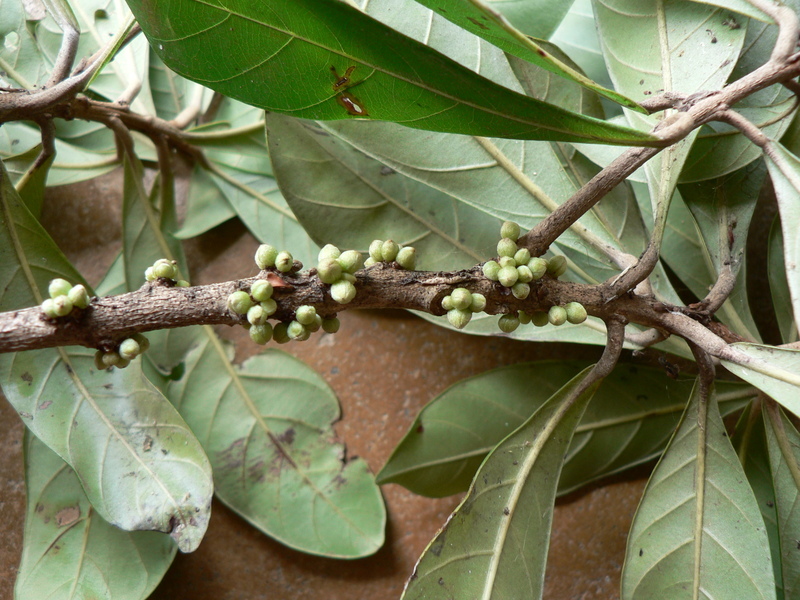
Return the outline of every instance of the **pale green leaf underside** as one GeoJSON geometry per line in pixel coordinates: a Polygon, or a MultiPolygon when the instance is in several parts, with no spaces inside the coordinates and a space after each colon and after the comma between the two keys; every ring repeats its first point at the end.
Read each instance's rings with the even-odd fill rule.
{"type": "Polygon", "coordinates": [[[731,344],[733,355],[721,362],[727,369],[772,397],[785,408],[796,415],[800,415],[800,350],[777,348],[772,346],[744,343],[731,344]]]}

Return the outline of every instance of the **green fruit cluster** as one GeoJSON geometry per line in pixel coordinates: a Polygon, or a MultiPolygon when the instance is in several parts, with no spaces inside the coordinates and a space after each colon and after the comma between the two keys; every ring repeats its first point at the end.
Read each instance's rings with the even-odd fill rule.
{"type": "Polygon", "coordinates": [[[530,282],[538,280],[547,273],[554,277],[562,275],[566,270],[566,259],[562,256],[557,256],[549,261],[540,257],[532,257],[528,248],[519,248],[517,244],[520,233],[519,225],[510,221],[505,221],[501,228],[501,239],[497,244],[498,260],[487,261],[483,266],[483,274],[492,281],[497,281],[503,286],[511,289],[513,295],[519,299],[526,299],[530,293],[530,282]]]}
{"type": "Polygon", "coordinates": [[[145,279],[150,282],[160,279],[166,279],[174,281],[178,287],[189,287],[189,281],[178,279],[178,269],[176,260],[171,260],[164,258],[157,260],[154,264],[145,270],[145,279]]]}
{"type": "Polygon", "coordinates": [[[265,244],[261,244],[258,248],[255,254],[255,261],[260,270],[264,270],[268,268],[274,268],[280,272],[287,273],[292,270],[294,263],[294,259],[290,252],[286,251],[279,251],[271,245],[265,244]]]}
{"type": "Polygon", "coordinates": [[[451,325],[458,329],[462,329],[470,322],[473,313],[482,312],[485,308],[486,304],[486,300],[485,296],[479,293],[472,293],[465,288],[457,288],[449,295],[444,297],[442,301],[442,306],[447,312],[447,318],[451,325]]]}
{"type": "Polygon", "coordinates": [[[327,244],[320,251],[318,255],[317,274],[321,282],[331,286],[330,292],[333,299],[340,304],[346,304],[352,301],[356,295],[356,279],[354,273],[364,265],[363,256],[358,251],[352,250],[343,251],[331,244],[327,244]]]}
{"type": "Polygon", "coordinates": [[[584,322],[587,318],[587,312],[584,306],[578,302],[571,302],[563,306],[553,306],[547,312],[543,311],[537,311],[529,314],[521,310],[515,315],[509,314],[502,315],[499,320],[498,325],[501,330],[506,333],[510,333],[517,329],[519,325],[523,325],[531,323],[538,327],[542,327],[549,324],[557,326],[562,325],[567,322],[574,324],[579,324],[584,322]]]}
{"type": "Polygon", "coordinates": [[[415,248],[408,246],[402,246],[391,240],[373,240],[369,247],[369,256],[364,264],[365,268],[380,262],[397,262],[400,267],[407,270],[414,270],[416,267],[416,252],[415,248]]]}
{"type": "Polygon", "coordinates": [[[130,338],[124,339],[114,351],[106,352],[99,350],[95,353],[94,360],[94,365],[97,370],[105,370],[112,367],[121,368],[126,368],[130,363],[135,358],[146,351],[150,347],[149,341],[144,335],[137,333],[130,338]]]}
{"type": "Polygon", "coordinates": [[[90,300],[87,290],[81,283],[73,286],[67,281],[60,278],[55,278],[49,284],[48,291],[50,298],[44,300],[41,305],[41,309],[46,316],[51,319],[67,316],[72,312],[74,308],[80,309],[84,309],[88,307],[90,300]]]}

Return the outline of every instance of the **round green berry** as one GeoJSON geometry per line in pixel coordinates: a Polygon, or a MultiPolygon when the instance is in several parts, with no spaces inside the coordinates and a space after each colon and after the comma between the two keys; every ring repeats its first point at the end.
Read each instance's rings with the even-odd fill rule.
{"type": "Polygon", "coordinates": [[[518,265],[522,265],[527,264],[531,257],[530,251],[526,248],[521,248],[514,254],[514,258],[518,265]]]}
{"type": "Polygon", "coordinates": [[[336,282],[331,286],[330,293],[333,300],[340,304],[346,304],[352,301],[356,295],[356,287],[349,281],[343,279],[336,282]]]}
{"type": "Polygon", "coordinates": [[[304,325],[295,320],[294,320],[288,325],[287,332],[288,338],[299,341],[305,341],[310,337],[310,333],[304,325]]]}
{"type": "Polygon", "coordinates": [[[156,278],[155,271],[154,273],[154,268],[151,266],[145,269],[145,277],[146,281],[154,281],[156,278]]]}
{"type": "Polygon", "coordinates": [[[556,279],[565,273],[567,269],[567,261],[565,257],[561,255],[560,255],[554,257],[548,261],[547,272],[556,279]]]}
{"type": "Polygon", "coordinates": [[[96,350],[94,357],[94,365],[96,370],[101,371],[109,368],[104,364],[103,359],[104,353],[100,350],[96,350]]]}
{"type": "Polygon", "coordinates": [[[383,241],[375,239],[371,242],[369,246],[368,253],[370,258],[371,258],[376,262],[380,262],[383,260],[382,249],[383,241]]]}
{"type": "Polygon", "coordinates": [[[70,299],[65,295],[61,295],[52,299],[53,301],[53,308],[56,316],[61,317],[67,316],[71,313],[73,309],[73,305],[70,299]]]}
{"type": "Polygon", "coordinates": [[[248,293],[242,290],[238,290],[230,294],[227,301],[228,307],[234,312],[240,315],[245,315],[253,305],[253,302],[248,293]]]}
{"type": "Polygon", "coordinates": [[[321,328],[322,324],[322,318],[319,314],[315,314],[314,319],[311,323],[305,326],[311,333],[315,333],[321,328]]]}
{"type": "Polygon", "coordinates": [[[533,257],[528,261],[527,266],[530,270],[532,274],[534,280],[538,280],[546,273],[548,265],[548,260],[538,257],[533,257]]]}
{"type": "Polygon", "coordinates": [[[253,324],[248,331],[251,340],[257,344],[264,345],[268,343],[272,337],[273,333],[273,328],[270,323],[265,323],[261,324],[253,324]]]}
{"type": "Polygon", "coordinates": [[[501,237],[511,239],[516,242],[519,237],[521,232],[519,224],[511,221],[505,221],[501,227],[501,237]]]}
{"type": "Polygon", "coordinates": [[[447,311],[453,310],[455,308],[451,294],[443,298],[441,304],[443,309],[447,311]]]}
{"type": "Polygon", "coordinates": [[[136,340],[139,345],[140,349],[140,354],[146,352],[150,347],[150,343],[147,337],[140,333],[136,333],[132,336],[134,340],[136,340]]]}
{"type": "Polygon", "coordinates": [[[548,319],[551,324],[557,326],[564,324],[567,320],[567,316],[565,308],[560,306],[554,306],[549,309],[548,314],[548,319]]]}
{"type": "Polygon", "coordinates": [[[518,282],[519,275],[516,267],[512,266],[506,266],[502,267],[498,273],[498,279],[501,284],[506,287],[511,287],[518,282]]]}
{"type": "Polygon", "coordinates": [[[416,266],[416,252],[415,248],[408,246],[400,249],[396,258],[396,262],[404,269],[409,270],[414,270],[416,266]]]}
{"type": "Polygon", "coordinates": [[[48,292],[51,298],[55,298],[62,295],[67,295],[72,287],[70,283],[64,279],[60,278],[57,278],[50,281],[48,288],[48,292]]]}
{"type": "Polygon", "coordinates": [[[498,325],[500,330],[506,333],[510,333],[514,331],[519,327],[520,321],[517,315],[513,314],[504,314],[499,318],[498,325]]]}
{"type": "Polygon", "coordinates": [[[398,254],[400,249],[398,244],[392,240],[387,240],[382,243],[381,249],[381,255],[384,262],[389,262],[394,261],[398,254]]]}
{"type": "Polygon", "coordinates": [[[272,316],[277,310],[277,302],[272,298],[266,300],[259,303],[261,307],[265,310],[267,316],[272,316]]]}
{"type": "Polygon", "coordinates": [[[364,267],[366,268],[371,266],[375,264],[380,261],[377,261],[370,256],[368,257],[367,257],[364,263],[364,267]]]}
{"type": "Polygon", "coordinates": [[[269,267],[275,266],[276,259],[278,255],[278,250],[272,246],[267,244],[261,244],[258,248],[255,254],[255,261],[259,269],[263,270],[269,267]]]}
{"type": "Polygon", "coordinates": [[[472,300],[472,295],[470,291],[465,288],[456,288],[451,294],[453,308],[460,310],[466,310],[471,306],[472,300]]]}
{"type": "Polygon", "coordinates": [[[468,324],[472,317],[472,312],[468,310],[452,309],[447,312],[447,318],[452,326],[458,329],[463,329],[468,324]]]}
{"type": "Polygon", "coordinates": [[[532,321],[531,316],[524,311],[519,309],[518,313],[518,317],[520,324],[528,324],[532,321]]]}
{"type": "Polygon", "coordinates": [[[281,344],[286,343],[290,341],[288,334],[288,323],[280,322],[275,325],[273,329],[273,338],[276,343],[281,344]]]}
{"type": "Polygon", "coordinates": [[[343,272],[342,266],[340,264],[336,259],[325,259],[318,264],[317,269],[317,275],[322,283],[332,284],[341,279],[343,272]]]}
{"type": "Polygon", "coordinates": [[[185,287],[190,287],[190,283],[188,281],[180,279],[182,280],[176,280],[176,286],[178,287],[187,288],[185,287]]]}
{"type": "Polygon", "coordinates": [[[547,312],[541,311],[535,311],[531,316],[531,320],[533,324],[537,327],[541,327],[545,326],[549,324],[549,317],[547,312]]]}
{"type": "Polygon", "coordinates": [[[282,251],[277,254],[275,261],[275,266],[277,270],[283,273],[286,273],[292,270],[293,264],[293,258],[290,252],[286,251],[282,251]]]}
{"type": "Polygon", "coordinates": [[[565,305],[566,317],[568,322],[574,324],[579,324],[584,322],[587,318],[587,312],[584,306],[577,302],[571,302],[565,305]]]}
{"type": "Polygon", "coordinates": [[[522,300],[526,299],[530,293],[530,285],[527,283],[522,283],[518,282],[512,286],[512,293],[515,298],[522,300]]]}
{"type": "Polygon", "coordinates": [[[250,293],[251,297],[257,302],[261,302],[271,299],[274,289],[271,283],[266,280],[260,279],[253,282],[251,286],[250,293]]]}
{"type": "Polygon", "coordinates": [[[518,275],[518,282],[523,283],[528,283],[533,280],[533,275],[531,271],[525,263],[517,267],[518,275]]]}
{"type": "Polygon", "coordinates": [[[117,366],[124,360],[117,352],[112,352],[103,353],[102,361],[106,368],[110,367],[117,366]]]}
{"type": "Polygon", "coordinates": [[[515,241],[509,238],[504,237],[498,242],[497,246],[497,250],[498,256],[514,257],[517,250],[517,245],[515,241]]]}
{"type": "Polygon", "coordinates": [[[53,319],[57,318],[59,316],[56,311],[54,300],[51,298],[47,298],[41,303],[41,308],[46,317],[53,319]]]}
{"type": "Polygon", "coordinates": [[[471,296],[471,302],[469,308],[471,312],[476,313],[483,311],[485,309],[487,301],[484,295],[479,293],[472,293],[471,296]]]}
{"type": "Polygon", "coordinates": [[[356,281],[357,283],[357,279],[354,274],[347,273],[343,273],[341,279],[349,282],[355,285],[356,281]]]}
{"type": "Polygon", "coordinates": [[[361,253],[355,250],[348,250],[340,254],[337,260],[341,266],[343,271],[347,273],[354,273],[363,265],[364,259],[361,253]]]}
{"type": "Polygon", "coordinates": [[[247,312],[247,321],[252,325],[262,325],[267,322],[268,316],[267,312],[260,303],[250,307],[250,308],[247,312]]]}
{"type": "Polygon", "coordinates": [[[80,309],[84,309],[89,306],[90,300],[87,290],[82,284],[77,284],[70,289],[67,295],[72,302],[74,306],[80,309]]]}
{"type": "Polygon", "coordinates": [[[517,266],[516,262],[513,257],[505,256],[501,256],[498,261],[501,268],[508,266],[515,267],[517,266]]]}
{"type": "Polygon", "coordinates": [[[304,305],[297,308],[295,317],[298,322],[305,326],[312,324],[314,322],[317,315],[315,306],[304,305]]]}
{"type": "Polygon", "coordinates": [[[127,338],[121,342],[118,351],[120,357],[126,360],[132,360],[142,352],[138,342],[132,338],[127,338]]]}
{"type": "Polygon", "coordinates": [[[127,359],[120,357],[120,358],[119,362],[114,366],[119,369],[123,369],[128,367],[131,361],[127,359]]]}
{"type": "Polygon", "coordinates": [[[340,327],[340,321],[337,317],[322,319],[322,328],[326,333],[333,334],[339,331],[340,327]]]}
{"type": "Polygon", "coordinates": [[[332,244],[327,244],[318,252],[318,263],[328,258],[333,259],[337,258],[342,254],[339,248],[332,244]]]}
{"type": "MultiPolygon", "coordinates": [[[[177,269],[176,265],[168,261],[163,262],[158,262],[153,265],[153,272],[156,278],[173,279],[177,276],[177,269]]],[[[159,260],[165,260],[164,258],[159,260]]]]}
{"type": "Polygon", "coordinates": [[[490,260],[485,263],[482,268],[483,273],[486,278],[493,281],[497,281],[499,272],[501,267],[496,261],[490,260]]]}

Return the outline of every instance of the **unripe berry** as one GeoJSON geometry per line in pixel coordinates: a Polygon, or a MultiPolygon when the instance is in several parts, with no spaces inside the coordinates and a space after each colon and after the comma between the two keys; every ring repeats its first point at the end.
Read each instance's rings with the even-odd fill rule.
{"type": "Polygon", "coordinates": [[[103,353],[102,361],[106,368],[119,365],[124,359],[116,352],[111,352],[103,353]]]}
{"type": "Polygon", "coordinates": [[[465,310],[470,307],[472,300],[472,294],[465,288],[456,288],[451,294],[453,308],[460,310],[465,310]]]}
{"type": "Polygon", "coordinates": [[[48,288],[48,292],[51,298],[55,298],[61,295],[67,295],[72,287],[70,283],[64,279],[60,278],[57,278],[50,281],[48,288]]]}
{"type": "Polygon", "coordinates": [[[54,300],[51,298],[46,298],[41,305],[41,308],[46,317],[53,319],[57,318],[59,316],[56,311],[54,300]]]}
{"type": "Polygon", "coordinates": [[[271,324],[267,323],[261,324],[253,324],[248,331],[251,340],[257,344],[264,345],[268,343],[272,337],[273,331],[271,324]]]}
{"type": "Polygon", "coordinates": [[[587,312],[584,306],[577,302],[569,302],[565,307],[567,321],[573,324],[579,324],[584,322],[587,318],[587,312]]]}
{"type": "Polygon", "coordinates": [[[176,265],[164,259],[158,259],[166,262],[156,262],[153,266],[153,273],[157,278],[174,279],[177,275],[177,269],[176,265]]]}
{"type": "Polygon", "coordinates": [[[185,288],[186,287],[190,287],[190,283],[188,281],[184,280],[177,280],[176,282],[176,286],[185,288]]]}
{"type": "Polygon", "coordinates": [[[512,286],[512,293],[515,298],[522,300],[526,299],[530,293],[530,285],[527,283],[519,283],[519,282],[512,286]]]}
{"type": "Polygon", "coordinates": [[[533,257],[528,261],[527,266],[530,270],[532,274],[534,280],[538,280],[546,273],[548,264],[547,260],[539,257],[533,257]]]}
{"type": "Polygon", "coordinates": [[[287,330],[287,334],[289,338],[297,341],[303,341],[307,340],[310,336],[310,332],[302,324],[295,320],[293,320],[288,326],[287,330]]]}
{"type": "Polygon", "coordinates": [[[373,240],[370,244],[368,251],[369,257],[373,259],[373,261],[377,262],[381,262],[383,259],[382,250],[383,240],[373,240]]]}
{"type": "Polygon", "coordinates": [[[267,316],[272,316],[277,310],[277,303],[272,297],[270,299],[260,302],[260,306],[266,311],[267,316]]]}
{"type": "Polygon", "coordinates": [[[250,293],[251,297],[257,302],[262,302],[271,298],[274,290],[272,284],[266,280],[260,279],[253,282],[251,286],[250,293]]]}
{"type": "Polygon", "coordinates": [[[564,307],[558,306],[554,306],[549,309],[548,315],[548,320],[552,325],[559,326],[565,323],[567,319],[567,315],[564,307]]]}
{"type": "Polygon", "coordinates": [[[273,338],[276,343],[281,344],[286,343],[290,341],[288,334],[288,323],[280,322],[275,325],[273,329],[273,338]]]}
{"type": "Polygon", "coordinates": [[[451,295],[449,295],[443,298],[441,304],[443,309],[447,311],[453,310],[455,308],[453,300],[451,295]]]}
{"type": "Polygon", "coordinates": [[[334,283],[331,287],[330,293],[333,300],[340,304],[346,304],[352,301],[356,295],[356,289],[352,282],[343,279],[334,283]]]}
{"type": "Polygon", "coordinates": [[[293,258],[290,252],[286,251],[282,251],[277,254],[275,261],[275,266],[277,270],[283,273],[287,273],[292,269],[293,265],[293,258]]]}
{"type": "Polygon", "coordinates": [[[90,300],[87,290],[83,285],[79,284],[72,287],[68,292],[67,296],[76,308],[83,309],[88,307],[90,300]]]}
{"type": "Polygon", "coordinates": [[[120,357],[120,358],[119,362],[114,366],[119,369],[123,369],[128,367],[131,361],[127,359],[120,357]]]}
{"type": "Polygon", "coordinates": [[[517,315],[511,314],[504,314],[499,318],[498,325],[500,330],[506,333],[510,333],[517,329],[520,323],[520,321],[517,315]]]}
{"type": "Polygon", "coordinates": [[[337,332],[340,328],[340,320],[334,316],[333,318],[323,319],[322,322],[322,329],[327,333],[332,334],[337,332]]]}
{"type": "Polygon", "coordinates": [[[530,251],[526,248],[521,248],[515,253],[514,258],[518,265],[527,264],[531,257],[530,251]]]}
{"type": "Polygon", "coordinates": [[[513,257],[507,256],[501,256],[498,261],[501,268],[508,266],[515,267],[517,266],[516,262],[513,257]]]}
{"type": "Polygon", "coordinates": [[[136,340],[139,345],[140,349],[140,354],[146,352],[150,347],[150,343],[147,337],[140,333],[136,333],[132,336],[134,340],[136,340]]]}
{"type": "Polygon", "coordinates": [[[94,356],[94,365],[96,370],[101,371],[107,369],[107,365],[104,364],[103,359],[104,354],[102,350],[97,350],[94,356]]]}
{"type": "Polygon", "coordinates": [[[317,315],[315,307],[308,305],[304,305],[297,308],[295,317],[298,322],[303,325],[307,326],[314,322],[317,315]]]}
{"type": "Polygon", "coordinates": [[[518,282],[523,283],[528,283],[533,280],[533,275],[531,271],[525,263],[517,267],[518,275],[518,282]]]}
{"type": "Polygon", "coordinates": [[[357,283],[357,279],[354,274],[349,273],[343,273],[341,279],[349,282],[355,285],[356,281],[357,283]]]}
{"type": "Polygon", "coordinates": [[[561,255],[557,255],[548,261],[547,272],[555,278],[559,277],[565,273],[567,269],[567,261],[565,257],[561,255]]]}
{"type": "Polygon", "coordinates": [[[151,267],[147,267],[145,271],[145,275],[146,281],[153,281],[157,278],[154,271],[154,267],[150,266],[151,267]]]}
{"type": "Polygon", "coordinates": [[[129,361],[132,360],[142,352],[137,341],[132,338],[127,338],[120,343],[118,352],[121,358],[129,361]]]}
{"type": "Polygon", "coordinates": [[[549,324],[549,317],[547,312],[541,311],[535,311],[531,316],[531,320],[533,324],[537,327],[541,327],[545,326],[549,324]]]}
{"type": "Polygon", "coordinates": [[[245,315],[252,306],[253,304],[249,294],[242,290],[238,290],[229,295],[227,303],[229,308],[234,312],[240,315],[245,315]]]}
{"type": "Polygon", "coordinates": [[[61,295],[52,299],[53,301],[53,306],[55,314],[59,317],[68,316],[72,311],[73,305],[69,298],[65,295],[61,295]]]}
{"type": "Polygon", "coordinates": [[[364,267],[366,268],[371,266],[375,264],[380,261],[377,261],[370,256],[368,257],[367,257],[364,263],[364,267]]]}
{"type": "Polygon", "coordinates": [[[318,264],[317,269],[317,273],[321,282],[328,284],[332,284],[341,278],[343,271],[342,267],[336,259],[325,259],[318,264]]]}
{"type": "Polygon", "coordinates": [[[415,248],[408,246],[400,249],[396,258],[396,262],[404,269],[409,270],[414,270],[416,266],[416,252],[415,248]]]}
{"type": "Polygon", "coordinates": [[[515,241],[509,238],[504,237],[498,242],[497,246],[497,250],[498,256],[504,256],[513,257],[517,251],[517,245],[515,241]]]}
{"type": "Polygon", "coordinates": [[[447,318],[452,326],[458,329],[463,329],[468,324],[472,317],[472,313],[468,310],[453,309],[447,312],[447,318]]]}
{"type": "Polygon", "coordinates": [[[318,252],[318,262],[322,262],[324,260],[329,258],[334,259],[338,258],[341,254],[339,248],[332,244],[327,244],[318,252]]]}
{"type": "Polygon", "coordinates": [[[476,313],[480,312],[484,310],[486,306],[486,299],[484,295],[479,293],[472,293],[471,296],[471,302],[469,308],[471,312],[476,313]]]}
{"type": "Polygon", "coordinates": [[[383,242],[381,249],[381,255],[384,262],[389,262],[394,261],[398,254],[400,249],[398,244],[392,240],[387,240],[383,242]]]}
{"type": "Polygon", "coordinates": [[[304,325],[310,333],[315,333],[321,328],[322,324],[322,318],[319,314],[315,314],[314,319],[310,324],[304,325]]]}
{"type": "Polygon", "coordinates": [[[255,254],[255,261],[260,270],[275,266],[275,263],[278,253],[277,249],[270,245],[266,244],[262,244],[258,248],[255,254]]]}
{"type": "Polygon", "coordinates": [[[501,238],[509,238],[516,242],[519,237],[521,232],[519,224],[511,221],[505,221],[501,227],[501,238]]]}
{"type": "Polygon", "coordinates": [[[247,312],[247,321],[252,325],[262,325],[267,322],[268,316],[266,311],[261,304],[256,304],[250,308],[247,312]]]}
{"type": "Polygon", "coordinates": [[[519,275],[516,267],[511,266],[507,266],[501,268],[498,274],[498,279],[501,284],[506,287],[512,287],[518,280],[519,275]]]}
{"type": "Polygon", "coordinates": [[[348,250],[340,254],[337,260],[341,266],[344,272],[352,274],[359,269],[363,265],[364,259],[360,252],[353,250],[348,250]]]}
{"type": "Polygon", "coordinates": [[[500,269],[500,265],[494,260],[490,260],[485,263],[482,268],[483,273],[486,278],[493,281],[498,281],[498,274],[500,269]]]}
{"type": "Polygon", "coordinates": [[[518,313],[518,317],[520,324],[529,324],[531,321],[531,316],[524,311],[519,309],[518,313]]]}

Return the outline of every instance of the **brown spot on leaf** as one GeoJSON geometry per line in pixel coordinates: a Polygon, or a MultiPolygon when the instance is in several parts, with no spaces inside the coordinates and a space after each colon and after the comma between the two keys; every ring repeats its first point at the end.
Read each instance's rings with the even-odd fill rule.
{"type": "Polygon", "coordinates": [[[481,29],[486,30],[490,29],[489,28],[478,20],[478,19],[472,17],[468,17],[468,20],[481,29]]]}
{"type": "Polygon", "coordinates": [[[278,435],[276,439],[283,444],[291,445],[295,438],[296,433],[294,428],[290,427],[282,433],[278,435]]]}
{"type": "Polygon", "coordinates": [[[416,427],[416,432],[417,434],[421,434],[424,432],[424,428],[423,424],[419,424],[417,428],[416,427]]]}
{"type": "Polygon", "coordinates": [[[38,410],[43,410],[49,407],[52,403],[52,401],[48,400],[44,402],[43,402],[39,405],[37,407],[38,410]]]}
{"type": "Polygon", "coordinates": [[[147,435],[146,436],[143,445],[143,451],[145,452],[149,452],[152,448],[153,440],[151,436],[147,435]]]}
{"type": "Polygon", "coordinates": [[[62,509],[56,513],[55,517],[58,527],[63,527],[71,525],[79,519],[80,515],[80,510],[79,506],[70,506],[62,509]]]}
{"type": "Polygon", "coordinates": [[[33,381],[33,377],[30,373],[26,371],[26,372],[22,373],[20,377],[24,381],[30,385],[31,385],[33,381]]]}

